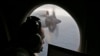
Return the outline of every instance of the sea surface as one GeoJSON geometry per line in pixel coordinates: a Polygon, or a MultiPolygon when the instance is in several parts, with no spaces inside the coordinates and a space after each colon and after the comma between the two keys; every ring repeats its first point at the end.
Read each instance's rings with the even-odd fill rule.
{"type": "MultiPolygon", "coordinates": [[[[43,44],[43,48],[44,47],[42,52],[38,54],[40,55],[38,56],[47,56],[48,49],[48,45],[49,43],[54,45],[59,46],[63,48],[70,49],[71,50],[78,51],[80,44],[80,32],[77,24],[73,18],[68,16],[57,16],[57,19],[61,20],[61,23],[57,24],[57,28],[54,32],[50,32],[48,29],[48,27],[43,28],[45,35],[45,40],[44,38],[45,43],[43,44]]],[[[45,18],[40,17],[43,25],[44,23],[45,25],[45,20],[44,22],[45,18]]]]}

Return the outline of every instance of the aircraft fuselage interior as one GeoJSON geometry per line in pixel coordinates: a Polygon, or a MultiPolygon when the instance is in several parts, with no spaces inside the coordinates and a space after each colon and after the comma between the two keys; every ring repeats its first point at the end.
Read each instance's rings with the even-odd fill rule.
{"type": "MultiPolygon", "coordinates": [[[[51,19],[53,21],[49,21],[49,18],[46,22],[45,20],[46,25],[47,23],[46,27],[48,27],[49,34],[53,34],[51,33],[55,31],[57,32],[61,32],[59,33],[54,33],[54,34],[58,35],[63,38],[62,40],[65,39],[61,36],[60,36],[61,34],[63,35],[65,34],[65,37],[67,37],[67,35],[67,34],[69,35],[68,37],[73,37],[71,40],[71,38],[66,38],[67,39],[66,44],[62,44],[62,43],[61,44],[62,47],[63,45],[67,48],[61,48],[59,44],[63,41],[58,41],[59,43],[55,42],[53,43],[57,43],[57,45],[50,43],[48,44],[48,48],[46,54],[47,52],[46,56],[53,56],[54,52],[55,54],[55,56],[58,56],[57,52],[62,53],[58,55],[62,55],[66,53],[68,53],[64,56],[70,56],[72,54],[73,54],[72,56],[83,55],[98,56],[100,55],[99,53],[100,49],[99,44],[100,40],[99,42],[98,26],[99,26],[97,22],[98,21],[97,17],[94,17],[98,15],[95,13],[99,11],[97,10],[96,10],[98,6],[96,5],[98,4],[92,5],[93,2],[92,2],[88,4],[86,1],[82,0],[81,1],[75,0],[76,1],[68,0],[42,0],[44,1],[40,0],[27,0],[23,1],[12,0],[7,1],[0,1],[0,49],[1,53],[5,51],[3,50],[8,47],[9,43],[9,41],[10,41],[16,36],[18,29],[23,22],[25,21],[28,16],[33,15],[32,12],[34,13],[36,9],[40,13],[38,14],[43,13],[38,10],[38,8],[44,9],[46,10],[47,9],[50,11],[48,12],[47,13],[48,13],[53,17],[52,15],[58,15],[57,17],[58,19],[57,20],[55,16],[55,18],[51,19]],[[62,19],[61,21],[59,18],[60,18],[59,15],[65,15],[66,18],[66,16],[67,15],[62,12],[65,11],[69,13],[69,14],[72,18],[73,20],[76,24],[78,28],[74,28],[72,26],[75,24],[72,25],[70,19],[67,20],[69,20],[68,22],[65,18],[65,21],[62,19]],[[55,5],[58,7],[55,7],[55,11],[50,7],[49,9],[48,5],[46,8],[45,6],[42,8],[43,4],[44,5],[47,4],[55,5]],[[63,22],[65,23],[66,20],[70,25],[68,26],[66,26],[66,29],[64,28],[66,24],[65,25],[61,23],[63,22]],[[67,31],[72,31],[71,33],[64,33],[64,34],[62,33],[64,29],[67,31]],[[77,33],[76,30],[74,31],[76,32],[72,32],[75,30],[73,29],[77,29],[79,30],[79,33],[80,35],[75,35],[77,33]],[[76,50],[77,48],[74,50],[75,46],[78,46],[75,44],[77,44],[79,43],[78,50],[76,50]],[[76,40],[80,42],[73,42],[77,39],[77,37],[77,36],[79,37],[79,40],[76,40]],[[64,26],[63,27],[62,29],[60,29],[62,28],[56,25],[64,26]],[[70,43],[72,42],[67,43],[69,42],[67,41],[72,41],[73,44],[70,43]],[[58,11],[61,9],[62,11],[58,11]],[[73,28],[69,28],[67,28],[69,27],[71,27],[73,28]],[[68,29],[70,29],[70,30],[66,30],[68,29]],[[91,7],[93,6],[94,8],[91,7]],[[52,22],[51,24],[49,23],[52,22]],[[54,12],[55,14],[53,14],[54,12]],[[72,33],[73,35],[71,35],[72,33]],[[76,37],[75,39],[75,36],[76,36],[76,37]],[[58,27],[60,28],[57,28],[58,27]]],[[[46,11],[43,16],[42,14],[40,15],[44,17],[46,14],[46,13],[46,11]]],[[[40,54],[38,55],[40,56],[44,56],[46,55],[40,54]]],[[[49,39],[48,42],[51,40],[48,38],[49,39]]],[[[45,27],[43,28],[47,29],[45,27]]],[[[46,35],[48,35],[47,33],[46,35]]]]}

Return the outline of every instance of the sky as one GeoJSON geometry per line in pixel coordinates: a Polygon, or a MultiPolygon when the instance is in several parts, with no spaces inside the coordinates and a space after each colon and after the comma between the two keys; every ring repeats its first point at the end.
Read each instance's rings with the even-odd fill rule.
{"type": "Polygon", "coordinates": [[[57,28],[53,33],[49,32],[48,28],[43,28],[43,29],[45,33],[45,41],[46,43],[44,45],[45,49],[44,47],[43,52],[40,53],[40,56],[44,56],[48,55],[44,52],[48,52],[47,51],[48,46],[47,45],[48,43],[58,46],[68,49],[76,51],[78,51],[80,44],[80,32],[77,24],[74,19],[67,11],[60,7],[56,5],[52,4],[45,4],[47,5],[43,5],[41,6],[36,8],[31,14],[31,16],[36,16],[40,18],[43,24],[45,24],[45,20],[46,18],[39,15],[43,15],[44,14],[45,15],[46,14],[45,10],[48,10],[50,15],[52,15],[52,11],[53,7],[55,10],[56,18],[60,20],[61,20],[61,24],[60,22],[57,26],[57,28]]]}

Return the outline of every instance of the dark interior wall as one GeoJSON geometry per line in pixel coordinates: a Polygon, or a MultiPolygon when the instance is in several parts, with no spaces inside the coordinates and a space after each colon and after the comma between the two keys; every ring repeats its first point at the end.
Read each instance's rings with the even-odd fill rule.
{"type": "MultiPolygon", "coordinates": [[[[20,1],[14,0],[12,1],[7,1],[1,2],[3,6],[1,6],[2,8],[1,12],[2,10],[3,14],[3,15],[6,21],[9,33],[12,38],[15,37],[16,32],[22,20],[32,8],[38,5],[38,6],[46,3],[47,5],[47,3],[54,4],[55,4],[63,8],[69,12],[71,15],[72,13],[72,15],[75,19],[80,27],[80,30],[82,30],[81,34],[82,32],[82,40],[86,39],[85,38],[84,29],[85,31],[85,13],[84,6],[85,8],[84,3],[85,2],[79,1],[68,1],[60,0],[62,1],[57,0],[57,1],[52,0],[48,1],[44,0],[43,1],[39,0],[33,1],[34,0],[30,0],[20,1]]],[[[83,49],[84,51],[84,48],[83,49]]]]}
{"type": "Polygon", "coordinates": [[[100,19],[100,14],[99,16],[100,11],[99,7],[100,3],[98,2],[92,1],[94,2],[88,2],[87,5],[87,25],[86,29],[87,27],[86,31],[86,35],[88,39],[88,44],[87,53],[92,54],[94,56],[100,56],[99,52],[100,54],[100,39],[99,28],[100,30],[99,23],[100,25],[99,21],[100,23],[99,17],[100,19]]]}
{"type": "MultiPolygon", "coordinates": [[[[74,17],[80,28],[82,41],[82,49],[83,51],[81,52],[92,54],[90,55],[94,54],[98,54],[99,50],[97,49],[99,49],[98,44],[100,42],[98,38],[98,35],[96,34],[97,32],[93,29],[97,29],[98,32],[97,26],[96,26],[97,24],[96,20],[98,19],[96,19],[94,22],[95,17],[92,17],[95,15],[92,15],[91,11],[93,10],[91,5],[92,3],[89,4],[85,1],[84,0],[78,1],[74,0],[76,1],[72,0],[49,0],[51,1],[47,0],[35,0],[37,1],[33,0],[28,0],[22,1],[12,0],[12,1],[10,0],[8,1],[1,1],[0,4],[0,8],[1,6],[0,11],[1,12],[3,13],[0,13],[4,18],[8,28],[8,31],[10,35],[10,37],[14,38],[14,37],[19,26],[23,19],[32,8],[38,5],[41,5],[46,3],[55,4],[65,9],[66,10],[74,17]],[[89,10],[90,12],[90,13],[88,12],[89,10]],[[94,25],[95,27],[93,27],[94,25]],[[95,36],[95,40],[94,38],[95,36]]],[[[96,8],[98,7],[95,7],[96,5],[93,6],[96,8]]],[[[96,14],[95,11],[94,14],[96,14]]],[[[96,11],[95,8],[94,10],[96,11]]]]}

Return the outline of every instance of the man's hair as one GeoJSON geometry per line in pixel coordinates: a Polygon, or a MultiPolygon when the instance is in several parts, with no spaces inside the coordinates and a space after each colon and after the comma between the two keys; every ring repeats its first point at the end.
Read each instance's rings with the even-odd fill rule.
{"type": "Polygon", "coordinates": [[[28,35],[30,32],[30,34],[34,34],[39,33],[41,29],[39,28],[41,28],[41,24],[39,20],[40,20],[40,19],[34,16],[31,16],[27,17],[27,18],[26,22],[21,25],[20,29],[22,32],[23,33],[28,35]]]}

